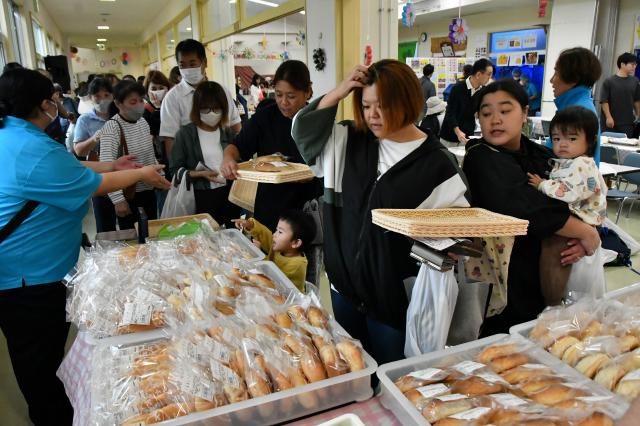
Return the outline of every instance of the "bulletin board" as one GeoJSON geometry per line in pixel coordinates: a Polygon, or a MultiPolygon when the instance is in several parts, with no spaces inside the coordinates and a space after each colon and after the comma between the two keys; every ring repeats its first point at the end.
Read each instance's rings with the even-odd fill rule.
{"type": "Polygon", "coordinates": [[[475,58],[467,57],[455,57],[451,58],[439,57],[413,57],[411,58],[406,58],[406,64],[411,67],[418,77],[422,77],[422,69],[427,64],[432,64],[434,67],[434,72],[431,78],[436,88],[437,96],[443,98],[443,92],[449,84],[455,84],[458,78],[462,77],[464,64],[473,64],[475,58]]]}

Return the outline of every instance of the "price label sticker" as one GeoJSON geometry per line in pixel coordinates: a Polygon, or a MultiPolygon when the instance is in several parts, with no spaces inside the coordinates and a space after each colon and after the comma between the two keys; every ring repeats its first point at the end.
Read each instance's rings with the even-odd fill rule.
{"type": "Polygon", "coordinates": [[[121,324],[124,325],[129,325],[133,324],[140,325],[150,325],[153,309],[152,305],[144,303],[132,303],[128,302],[130,303],[125,303],[123,317],[121,324]]]}

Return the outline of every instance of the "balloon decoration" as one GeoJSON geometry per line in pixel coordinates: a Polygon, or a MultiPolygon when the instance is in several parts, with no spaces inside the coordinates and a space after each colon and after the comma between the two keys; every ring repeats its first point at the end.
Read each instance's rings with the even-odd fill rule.
{"type": "Polygon", "coordinates": [[[367,66],[371,65],[373,61],[373,53],[372,46],[370,45],[366,45],[364,55],[364,65],[367,66]]]}
{"type": "Polygon", "coordinates": [[[268,41],[265,34],[263,37],[259,44],[260,45],[262,49],[266,49],[268,45],[268,41]]]}
{"type": "Polygon", "coordinates": [[[414,24],[416,18],[415,13],[412,2],[408,1],[403,7],[402,15],[402,19],[401,20],[403,25],[407,27],[412,27],[414,24]]]}
{"type": "Polygon", "coordinates": [[[287,52],[286,50],[281,53],[280,57],[282,61],[286,61],[290,59],[288,51],[287,52]]]}
{"type": "Polygon", "coordinates": [[[322,71],[326,66],[326,54],[323,48],[318,48],[313,50],[313,60],[315,65],[315,69],[318,71],[322,71]]]}
{"type": "Polygon", "coordinates": [[[460,18],[454,18],[449,26],[449,38],[453,44],[460,44],[464,43],[467,39],[468,33],[468,27],[465,19],[458,17],[460,18]]]}
{"type": "Polygon", "coordinates": [[[122,53],[121,57],[122,65],[123,65],[127,66],[129,62],[130,58],[128,53],[126,51],[122,53]]]}

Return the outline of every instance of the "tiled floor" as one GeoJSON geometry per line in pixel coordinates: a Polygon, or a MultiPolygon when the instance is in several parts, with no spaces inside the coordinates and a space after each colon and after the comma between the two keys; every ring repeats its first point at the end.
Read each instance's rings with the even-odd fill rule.
{"type": "MultiPolygon", "coordinates": [[[[0,334],[0,426],[26,426],[31,424],[28,419],[26,404],[17,386],[9,360],[4,337],[0,334]]],[[[626,267],[607,267],[606,274],[608,290],[614,290],[640,281],[640,277],[626,267]]],[[[637,209],[631,214],[631,218],[626,218],[626,207],[624,216],[620,218],[619,225],[636,239],[640,240],[640,214],[637,209]]],[[[324,305],[330,307],[329,288],[326,278],[321,284],[320,293],[324,305]]],[[[83,223],[90,236],[95,235],[95,225],[91,211],[83,223]]],[[[633,257],[633,264],[640,267],[640,253],[633,257]]],[[[610,209],[611,218],[616,214],[610,209]]],[[[70,335],[69,343],[74,336],[70,335]]]]}

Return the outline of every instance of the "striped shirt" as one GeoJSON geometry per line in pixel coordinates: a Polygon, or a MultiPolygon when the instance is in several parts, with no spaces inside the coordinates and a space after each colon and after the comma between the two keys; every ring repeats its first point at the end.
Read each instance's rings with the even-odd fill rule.
{"type": "MultiPolygon", "coordinates": [[[[150,165],[157,164],[153,146],[153,141],[150,129],[145,119],[141,118],[137,122],[133,123],[125,120],[118,114],[105,122],[100,139],[100,161],[111,162],[123,155],[123,150],[120,146],[120,128],[118,122],[122,127],[127,145],[129,154],[135,155],[138,162],[144,165],[150,165]],[[114,122],[116,119],[118,123],[114,122]]],[[[122,189],[108,194],[114,205],[125,200],[122,189]]],[[[153,187],[143,182],[138,182],[136,186],[136,192],[139,192],[153,189],[153,187]]]]}

